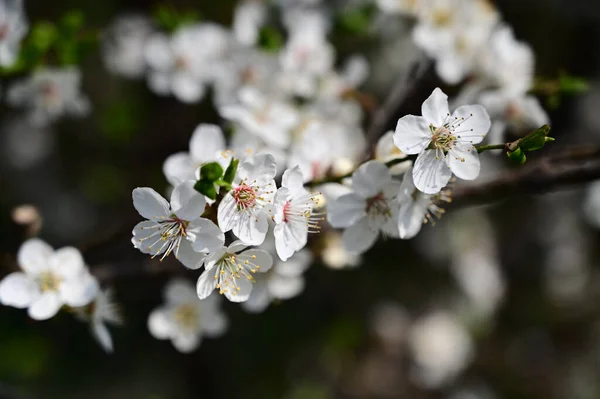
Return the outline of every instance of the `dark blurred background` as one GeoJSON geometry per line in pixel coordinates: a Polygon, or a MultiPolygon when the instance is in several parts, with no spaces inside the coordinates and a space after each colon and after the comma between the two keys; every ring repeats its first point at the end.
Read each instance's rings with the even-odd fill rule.
{"type": "MultiPolygon", "coordinates": [[[[264,314],[250,315],[231,302],[223,306],[230,317],[230,328],[222,338],[204,340],[199,350],[187,356],[176,352],[168,341],[154,340],[145,326],[148,313],[161,302],[161,290],[168,275],[183,268],[152,264],[130,245],[130,230],[139,218],[131,203],[131,189],[140,186],[167,188],[161,169],[163,160],[171,153],[186,149],[191,132],[199,122],[220,123],[218,116],[208,100],[193,106],[151,94],[144,81],[130,81],[108,74],[96,52],[83,63],[84,89],[95,109],[86,119],[64,119],[47,130],[31,133],[11,126],[17,123],[17,111],[2,107],[0,227],[1,275],[14,268],[14,254],[28,233],[11,218],[14,207],[33,203],[43,216],[40,236],[56,247],[73,244],[83,250],[88,264],[102,276],[106,270],[120,270],[117,278],[106,277],[105,282],[115,288],[127,325],[112,329],[116,352],[107,356],[90,337],[85,326],[66,314],[45,322],[31,321],[23,310],[0,307],[0,399],[39,398],[113,398],[168,399],[191,398],[371,398],[546,399],[550,398],[587,399],[600,398],[600,260],[598,232],[580,209],[585,196],[584,187],[533,197],[514,197],[483,208],[452,210],[433,228],[426,226],[419,238],[409,241],[381,241],[363,257],[360,267],[335,271],[316,261],[306,274],[307,286],[302,296],[270,307],[264,314]],[[473,310],[486,296],[467,306],[460,317],[470,338],[473,354],[465,369],[444,387],[429,388],[415,382],[412,349],[402,337],[409,334],[411,323],[438,309],[462,307],[469,296],[464,287],[479,280],[457,265],[456,249],[482,237],[488,251],[473,261],[490,258],[497,264],[502,284],[492,316],[479,317],[473,310]],[[32,148],[38,148],[33,161],[26,157],[32,148]]],[[[538,76],[556,76],[561,69],[590,80],[591,90],[586,95],[565,99],[557,109],[549,110],[557,146],[600,142],[600,64],[600,3],[595,0],[508,0],[495,2],[507,22],[512,25],[518,38],[531,44],[535,52],[538,76]]],[[[82,10],[90,27],[102,27],[126,11],[149,13],[156,2],[144,0],[87,2],[60,0],[51,2],[27,1],[26,8],[30,21],[55,20],[72,8],[82,10]]],[[[170,1],[181,9],[198,9],[205,19],[230,24],[234,1],[170,1]]],[[[334,36],[339,58],[362,45],[366,54],[374,51],[369,42],[334,36]]],[[[423,100],[439,82],[433,78],[422,85],[402,113],[416,112],[423,100]]],[[[380,100],[385,96],[384,85],[366,85],[365,90],[380,100]]],[[[432,353],[430,362],[446,362],[449,356],[432,353]]]]}

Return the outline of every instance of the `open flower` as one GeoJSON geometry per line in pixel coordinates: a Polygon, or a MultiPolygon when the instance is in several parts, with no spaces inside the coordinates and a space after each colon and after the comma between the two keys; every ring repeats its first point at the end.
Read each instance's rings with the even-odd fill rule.
{"type": "Polygon", "coordinates": [[[320,215],[313,213],[313,208],[317,201],[317,193],[312,193],[305,189],[303,183],[303,176],[298,165],[295,168],[286,170],[283,175],[282,180],[282,186],[275,195],[274,202],[275,211],[274,220],[277,224],[274,229],[275,243],[277,253],[281,260],[285,261],[292,256],[294,252],[298,251],[306,245],[308,233],[311,231],[315,232],[319,230],[318,221],[323,219],[320,215]]]}
{"type": "Polygon", "coordinates": [[[63,115],[78,116],[85,116],[90,111],[90,104],[88,100],[81,92],[81,72],[75,67],[71,66],[60,69],[56,68],[41,69],[35,72],[29,77],[19,81],[10,86],[7,95],[7,101],[11,106],[26,108],[29,120],[37,126],[43,126],[55,121],[63,115]]]}
{"type": "Polygon", "coordinates": [[[398,206],[394,199],[398,191],[400,184],[393,180],[388,168],[382,163],[375,161],[369,161],[358,168],[352,176],[352,186],[353,192],[339,196],[328,203],[327,210],[327,219],[333,227],[346,229],[343,234],[344,246],[348,252],[359,254],[364,252],[373,246],[381,231],[385,236],[398,237],[397,218],[398,206]]]}
{"type": "Polygon", "coordinates": [[[299,123],[299,116],[297,111],[290,105],[278,99],[271,99],[267,97],[254,87],[245,87],[239,90],[239,104],[225,105],[219,108],[219,112],[223,118],[238,123],[242,128],[259,137],[269,144],[279,148],[287,147],[291,139],[291,131],[299,123]]]}
{"type": "Polygon", "coordinates": [[[394,137],[394,144],[407,154],[419,154],[414,166],[413,175],[415,186],[426,194],[433,194],[439,192],[449,181],[453,173],[459,178],[467,180],[473,180],[479,175],[480,163],[477,151],[474,145],[481,142],[490,129],[491,121],[485,108],[480,105],[466,105],[460,107],[450,116],[448,105],[448,97],[437,87],[431,95],[422,105],[422,116],[407,115],[398,121],[394,137]]]}
{"type": "Polygon", "coordinates": [[[200,217],[205,209],[205,197],[194,189],[194,181],[185,181],[176,186],[173,191],[170,204],[152,188],[137,188],[133,190],[133,200],[134,206],[141,216],[149,220],[138,223],[133,230],[132,244],[142,252],[150,254],[154,257],[161,255],[161,260],[173,252],[176,258],[188,268],[196,269],[201,266],[206,253],[216,249],[224,244],[224,235],[221,231],[212,221],[200,217]]]}
{"type": "Polygon", "coordinates": [[[197,294],[200,299],[206,298],[212,293],[215,288],[218,289],[220,294],[224,294],[231,302],[242,302],[247,300],[252,292],[253,284],[255,283],[254,274],[267,272],[272,266],[273,261],[269,253],[263,250],[256,249],[244,250],[247,246],[239,240],[234,242],[228,247],[224,247],[208,255],[204,262],[205,266],[205,270],[199,278],[197,284],[197,294]]]}
{"type": "Polygon", "coordinates": [[[40,239],[30,239],[21,246],[17,256],[22,272],[14,272],[5,277],[0,284],[0,303],[18,308],[28,308],[30,318],[38,320],[44,320],[53,317],[64,304],[73,307],[80,307],[89,304],[94,298],[98,291],[97,281],[90,274],[79,251],[72,247],[67,247],[54,251],[50,246],[40,239]]]}
{"type": "Polygon", "coordinates": [[[113,300],[113,293],[111,289],[99,290],[95,299],[91,304],[85,307],[75,309],[76,315],[79,319],[89,322],[92,335],[107,353],[113,353],[113,342],[109,331],[105,323],[117,325],[122,325],[122,318],[118,308],[113,300]]]}
{"type": "Polygon", "coordinates": [[[243,161],[239,166],[232,190],[225,195],[218,208],[218,225],[225,232],[232,230],[237,237],[248,245],[260,245],[264,240],[269,226],[268,221],[270,216],[273,198],[276,190],[274,179],[277,169],[273,155],[261,153],[250,157],[243,161]]]}
{"type": "Polygon", "coordinates": [[[398,225],[399,235],[401,239],[410,239],[417,235],[423,224],[433,220],[433,216],[439,218],[445,212],[437,204],[441,202],[450,202],[449,194],[442,191],[434,195],[425,194],[417,189],[414,184],[412,174],[412,167],[405,174],[396,199],[400,207],[398,214],[398,225]]]}
{"type": "Polygon", "coordinates": [[[196,349],[199,345],[203,336],[212,337],[217,337],[223,334],[229,323],[220,308],[220,297],[214,294],[202,301],[199,300],[191,283],[182,279],[173,279],[166,286],[163,293],[165,301],[163,305],[156,309],[149,315],[148,326],[150,332],[156,339],[170,339],[177,350],[184,353],[188,353],[196,349]]]}
{"type": "Polygon", "coordinates": [[[219,152],[225,151],[225,141],[222,130],[219,126],[210,124],[199,124],[193,133],[189,143],[189,152],[180,152],[170,155],[165,161],[163,165],[163,172],[169,183],[174,186],[186,180],[194,180],[196,170],[205,163],[215,161],[219,152]]]}

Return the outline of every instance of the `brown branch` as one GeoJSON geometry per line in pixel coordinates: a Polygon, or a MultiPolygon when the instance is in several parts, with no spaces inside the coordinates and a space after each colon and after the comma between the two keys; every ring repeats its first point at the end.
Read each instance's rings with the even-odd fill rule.
{"type": "Polygon", "coordinates": [[[492,181],[481,184],[472,184],[460,186],[453,190],[453,201],[459,206],[466,206],[480,203],[493,202],[517,194],[539,194],[553,191],[577,184],[589,182],[600,178],[600,147],[585,147],[574,147],[558,153],[527,164],[517,170],[507,171],[492,181]]]}
{"type": "Polygon", "coordinates": [[[382,106],[376,111],[368,128],[367,127],[366,138],[368,144],[369,152],[366,159],[372,159],[374,148],[378,140],[385,132],[388,127],[397,119],[399,111],[415,89],[418,84],[430,69],[431,61],[425,58],[417,61],[410,72],[405,78],[397,82],[385,100],[382,106]]]}

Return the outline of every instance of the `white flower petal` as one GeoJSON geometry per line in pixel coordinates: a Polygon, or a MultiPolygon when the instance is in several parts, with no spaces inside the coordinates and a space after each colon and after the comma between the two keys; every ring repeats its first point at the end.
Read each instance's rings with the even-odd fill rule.
{"type": "Polygon", "coordinates": [[[28,313],[31,318],[37,320],[46,320],[56,315],[59,310],[63,304],[58,294],[53,292],[46,292],[39,296],[31,305],[28,310],[28,313]]]}
{"type": "Polygon", "coordinates": [[[99,322],[91,323],[91,331],[92,335],[107,353],[113,353],[113,342],[109,331],[105,324],[99,322]]]}
{"type": "Polygon", "coordinates": [[[179,248],[176,249],[175,254],[176,258],[186,267],[190,269],[195,270],[199,269],[202,265],[206,256],[205,253],[196,252],[192,247],[193,243],[185,239],[180,242],[179,248]]]}
{"type": "Polygon", "coordinates": [[[132,240],[133,245],[143,253],[149,253],[154,255],[162,248],[160,243],[153,245],[156,241],[162,241],[157,226],[157,222],[148,220],[137,223],[132,232],[133,235],[132,240]]]}
{"type": "Polygon", "coordinates": [[[236,240],[229,245],[227,249],[227,252],[232,253],[238,253],[242,251],[248,247],[249,246],[240,240],[236,240]]]}
{"type": "Polygon", "coordinates": [[[40,296],[39,288],[35,281],[24,273],[19,272],[15,272],[6,276],[0,283],[0,302],[4,305],[23,309],[27,307],[40,296]]]}
{"type": "Polygon", "coordinates": [[[65,247],[57,250],[49,259],[50,267],[58,272],[63,278],[75,278],[87,270],[82,256],[80,251],[73,247],[65,247]]]}
{"type": "Polygon", "coordinates": [[[226,149],[223,132],[219,126],[211,124],[200,124],[195,129],[190,140],[189,146],[192,157],[199,163],[211,162],[215,160],[215,154],[226,149]]]}
{"type": "Polygon", "coordinates": [[[184,353],[189,353],[195,350],[201,343],[201,339],[200,335],[194,332],[189,332],[185,331],[187,332],[180,333],[173,337],[172,342],[174,346],[179,352],[184,353]]]}
{"type": "Polygon", "coordinates": [[[275,159],[272,154],[260,153],[248,158],[241,163],[238,170],[238,175],[240,179],[246,179],[250,182],[255,180],[262,184],[268,183],[276,177],[277,167],[275,159]]]}
{"type": "Polygon", "coordinates": [[[218,279],[214,278],[216,272],[209,270],[205,270],[200,276],[197,282],[196,289],[197,295],[201,300],[206,298],[213,292],[216,287],[218,283],[218,279]]]}
{"type": "Polygon", "coordinates": [[[469,144],[476,144],[480,143],[489,131],[491,126],[491,120],[485,108],[480,105],[465,105],[456,109],[451,118],[451,121],[456,120],[459,122],[454,122],[454,134],[457,135],[459,142],[469,144]]]}
{"type": "Polygon", "coordinates": [[[247,212],[237,219],[237,223],[233,225],[232,232],[242,241],[247,244],[256,246],[262,244],[264,241],[269,228],[268,220],[268,216],[262,212],[255,216],[247,212]]]}
{"type": "Polygon", "coordinates": [[[162,308],[158,308],[151,312],[148,319],[148,329],[152,336],[158,339],[167,339],[173,335],[174,327],[172,319],[168,315],[166,310],[162,308]]]}
{"type": "Polygon", "coordinates": [[[476,149],[472,146],[465,148],[461,148],[456,146],[447,154],[447,162],[450,169],[457,177],[466,180],[473,180],[478,177],[480,170],[480,163],[479,156],[476,149]]]}
{"type": "Polygon", "coordinates": [[[235,225],[239,223],[239,219],[242,217],[241,213],[237,211],[237,206],[234,198],[231,192],[228,192],[223,198],[220,203],[218,207],[217,216],[218,225],[223,232],[230,231],[235,225]]]}
{"type": "Polygon", "coordinates": [[[98,280],[88,273],[86,273],[79,277],[65,281],[61,284],[59,289],[61,301],[72,307],[79,307],[86,306],[94,300],[98,294],[99,290],[98,280]]]}
{"type": "Polygon", "coordinates": [[[292,223],[282,223],[274,227],[274,233],[276,250],[278,255],[282,261],[287,261],[292,256],[294,252],[303,248],[307,242],[308,228],[305,223],[300,224],[292,223]]]}
{"type": "Polygon", "coordinates": [[[184,304],[197,301],[197,296],[193,286],[188,280],[181,278],[172,278],[164,288],[163,293],[164,298],[167,304],[172,305],[177,305],[184,304]]]}
{"type": "Polygon", "coordinates": [[[418,155],[413,170],[413,178],[415,186],[421,191],[427,194],[434,194],[438,192],[444,187],[446,186],[452,175],[452,174],[446,163],[445,157],[441,156],[438,157],[435,150],[425,150],[418,155]]]}
{"type": "Polygon", "coordinates": [[[399,234],[401,239],[410,239],[417,235],[420,230],[421,230],[425,216],[427,212],[427,208],[429,201],[424,195],[418,194],[419,197],[415,200],[410,199],[402,203],[401,202],[398,218],[398,226],[399,234]]]}
{"type": "Polygon", "coordinates": [[[195,177],[194,173],[197,166],[193,161],[190,155],[184,152],[181,152],[170,155],[163,164],[163,173],[170,184],[175,186],[185,180],[193,180],[195,177]]]}
{"type": "Polygon", "coordinates": [[[271,296],[270,296],[266,279],[262,279],[257,281],[253,288],[252,292],[248,300],[242,303],[242,307],[247,311],[251,313],[262,313],[268,307],[271,302],[271,296]]]}
{"type": "Polygon", "coordinates": [[[289,259],[285,262],[278,262],[275,267],[274,272],[281,276],[286,277],[296,277],[301,275],[311,264],[313,259],[310,250],[305,249],[297,252],[289,259]]]}
{"type": "Polygon", "coordinates": [[[232,289],[228,289],[224,290],[224,296],[229,300],[236,303],[245,302],[249,297],[252,291],[253,287],[253,283],[243,276],[242,278],[236,280],[237,282],[237,287],[239,290],[232,289]]]}
{"type": "Polygon", "coordinates": [[[304,187],[304,179],[301,171],[298,165],[293,168],[288,169],[283,173],[282,180],[282,187],[286,188],[293,194],[298,193],[302,193],[306,191],[304,187]]]}
{"type": "Polygon", "coordinates": [[[271,269],[273,265],[273,260],[270,254],[264,250],[256,249],[250,249],[238,255],[238,257],[243,264],[243,260],[248,260],[252,263],[260,267],[259,272],[263,273],[271,269]]]}
{"type": "Polygon", "coordinates": [[[134,189],[132,193],[133,203],[135,208],[142,217],[151,220],[158,220],[164,217],[170,217],[170,210],[169,203],[159,194],[151,188],[144,187],[134,189]]]}
{"type": "Polygon", "coordinates": [[[36,238],[25,241],[20,247],[17,255],[17,259],[20,267],[28,274],[38,274],[48,268],[49,259],[54,252],[53,248],[43,241],[36,238]]]}
{"type": "Polygon", "coordinates": [[[398,120],[395,132],[393,138],[394,144],[402,151],[407,154],[418,154],[429,145],[432,135],[428,121],[423,117],[411,115],[407,115],[398,120]]]}
{"type": "Polygon", "coordinates": [[[386,185],[390,184],[392,179],[388,169],[385,164],[378,161],[368,161],[360,166],[352,175],[352,187],[355,192],[364,198],[370,198],[375,196],[382,192],[386,185]]]}
{"type": "Polygon", "coordinates": [[[436,88],[428,98],[423,102],[421,110],[423,118],[430,124],[432,124],[436,127],[442,126],[449,115],[448,97],[440,88],[436,88]]]}
{"type": "Polygon", "coordinates": [[[173,94],[177,99],[185,103],[198,103],[204,96],[205,92],[205,88],[203,83],[193,76],[187,73],[177,73],[172,76],[171,87],[173,94]]]}
{"type": "Polygon", "coordinates": [[[199,218],[192,221],[188,226],[187,230],[189,237],[193,236],[192,247],[196,252],[212,252],[222,247],[225,239],[223,232],[211,220],[203,218],[199,218]]]}
{"type": "Polygon", "coordinates": [[[171,196],[171,206],[172,210],[177,216],[179,218],[186,221],[191,221],[199,217],[204,212],[206,203],[204,196],[194,189],[195,181],[193,180],[187,180],[177,185],[174,189],[171,196]]]}
{"type": "Polygon", "coordinates": [[[305,285],[305,281],[302,276],[294,277],[284,277],[277,275],[273,275],[268,281],[269,291],[273,297],[279,299],[284,300],[292,298],[298,296],[304,289],[305,285]]]}
{"type": "Polygon", "coordinates": [[[170,47],[168,38],[162,34],[156,34],[147,41],[145,49],[145,54],[146,60],[151,67],[156,69],[165,71],[171,68],[174,59],[170,47]]]}
{"type": "Polygon", "coordinates": [[[373,246],[379,235],[377,230],[371,228],[367,217],[364,217],[344,231],[342,237],[344,247],[349,253],[356,254],[362,254],[373,246]]]}
{"type": "Polygon", "coordinates": [[[336,199],[328,203],[327,210],[327,220],[334,228],[345,228],[353,224],[365,215],[366,203],[365,199],[354,193],[348,193],[340,196],[336,199]]]}

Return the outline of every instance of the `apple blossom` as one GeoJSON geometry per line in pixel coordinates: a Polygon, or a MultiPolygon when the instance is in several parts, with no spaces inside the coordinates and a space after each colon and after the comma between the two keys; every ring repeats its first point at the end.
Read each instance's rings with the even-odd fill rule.
{"type": "Polygon", "coordinates": [[[148,320],[148,327],[151,334],[158,339],[170,339],[174,347],[182,353],[189,353],[196,349],[200,344],[203,336],[212,337],[217,337],[223,334],[227,328],[228,322],[220,307],[220,299],[218,295],[213,295],[201,301],[198,298],[192,284],[186,280],[176,278],[171,280],[166,286],[163,293],[165,303],[150,313],[148,320]]]}
{"type": "Polygon", "coordinates": [[[352,192],[339,197],[327,203],[327,219],[333,227],[346,229],[343,234],[344,246],[348,252],[359,254],[364,252],[373,246],[380,232],[385,236],[398,238],[399,234],[397,224],[398,206],[394,199],[398,192],[400,184],[392,179],[391,173],[385,165],[377,161],[368,161],[357,169],[352,176],[352,192]]]}
{"type": "Polygon", "coordinates": [[[0,2],[0,66],[5,67],[10,67],[17,61],[22,40],[26,34],[28,29],[28,25],[23,6],[25,0],[5,0],[0,2]]]}
{"type": "Polygon", "coordinates": [[[99,289],[97,281],[90,275],[80,252],[72,247],[66,247],[55,251],[46,243],[39,239],[30,239],[23,243],[18,252],[17,259],[22,271],[9,274],[0,283],[0,304],[19,308],[28,308],[29,317],[38,320],[45,320],[54,316],[62,306],[79,307],[89,304],[95,297],[99,289]]]}
{"type": "Polygon", "coordinates": [[[233,189],[226,193],[219,205],[217,217],[219,226],[223,232],[232,231],[239,239],[249,245],[259,245],[264,241],[269,226],[268,221],[271,217],[272,209],[272,204],[276,189],[274,178],[277,172],[277,168],[273,155],[261,153],[250,157],[239,164],[237,175],[233,183],[233,189]]]}
{"type": "Polygon", "coordinates": [[[255,281],[254,274],[267,272],[272,267],[273,261],[268,252],[258,249],[252,249],[246,250],[247,246],[242,242],[238,240],[227,247],[223,247],[209,254],[204,261],[205,269],[197,281],[197,294],[200,299],[205,299],[216,289],[228,299],[233,302],[244,302],[249,298],[255,281]]]}
{"type": "Polygon", "coordinates": [[[205,209],[205,197],[194,189],[194,181],[189,180],[181,183],[175,187],[172,193],[170,204],[152,188],[135,188],[132,193],[134,208],[147,220],[139,223],[134,227],[132,242],[135,248],[154,257],[161,255],[161,261],[172,252],[178,260],[190,269],[196,269],[201,266],[206,253],[218,248],[224,243],[224,236],[220,229],[211,221],[201,217],[205,209]]]}
{"type": "Polygon", "coordinates": [[[451,116],[448,107],[448,97],[437,87],[431,95],[422,105],[422,116],[409,115],[399,119],[394,136],[394,143],[401,150],[407,154],[418,154],[413,171],[413,177],[415,185],[419,190],[427,194],[434,194],[440,191],[449,181],[453,173],[459,178],[467,180],[473,180],[479,175],[480,165],[478,154],[474,144],[480,143],[488,132],[491,124],[487,111],[480,105],[467,105],[459,107],[451,116]]]}

